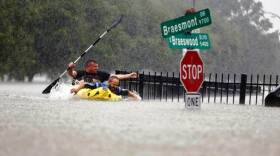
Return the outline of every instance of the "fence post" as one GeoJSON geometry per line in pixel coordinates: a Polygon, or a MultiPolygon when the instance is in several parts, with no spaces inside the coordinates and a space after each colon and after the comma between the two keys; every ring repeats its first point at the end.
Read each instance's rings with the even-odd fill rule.
{"type": "Polygon", "coordinates": [[[139,93],[142,98],[143,100],[144,98],[144,92],[143,94],[144,88],[144,71],[142,75],[141,73],[139,76],[139,93]]]}
{"type": "Polygon", "coordinates": [[[246,90],[247,76],[246,74],[241,74],[241,78],[240,89],[240,99],[239,103],[241,104],[245,104],[246,90]]]}
{"type": "Polygon", "coordinates": [[[161,71],[159,79],[159,84],[158,91],[157,91],[161,102],[162,99],[162,93],[163,87],[163,83],[162,78],[163,80],[162,73],[161,71]]]}

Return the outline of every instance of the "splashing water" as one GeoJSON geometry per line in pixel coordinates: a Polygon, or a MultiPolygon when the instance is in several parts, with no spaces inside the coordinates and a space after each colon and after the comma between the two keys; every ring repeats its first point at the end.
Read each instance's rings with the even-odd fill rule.
{"type": "Polygon", "coordinates": [[[49,96],[49,99],[54,100],[68,100],[72,98],[73,98],[73,96],[70,92],[70,91],[72,87],[70,84],[60,83],[58,84],[54,87],[52,89],[49,96]]]}

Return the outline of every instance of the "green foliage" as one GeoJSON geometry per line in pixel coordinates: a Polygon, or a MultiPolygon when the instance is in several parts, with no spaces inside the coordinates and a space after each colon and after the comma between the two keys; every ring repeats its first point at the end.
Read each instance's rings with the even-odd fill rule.
{"type": "MultiPolygon", "coordinates": [[[[56,77],[66,68],[68,63],[75,60],[118,16],[124,14],[124,19],[120,26],[105,36],[99,44],[94,48],[77,64],[80,68],[88,58],[95,58],[99,63],[102,70],[126,70],[173,71],[178,72],[181,55],[181,50],[170,50],[160,32],[160,23],[183,15],[186,8],[191,7],[191,2],[183,0],[172,1],[168,0],[95,0],[69,0],[65,1],[57,0],[50,1],[42,0],[0,0],[0,78],[6,74],[10,79],[23,80],[26,76],[30,81],[36,73],[47,73],[51,78],[56,77]]],[[[253,0],[206,0],[197,2],[197,10],[211,8],[213,25],[201,29],[202,32],[209,33],[212,44],[212,49],[202,53],[205,62],[206,72],[265,73],[278,73],[279,61],[279,32],[268,32],[273,25],[265,18],[261,3],[253,0]],[[269,68],[264,64],[270,64],[269,68]]]]}
{"type": "Polygon", "coordinates": [[[24,78],[36,63],[34,50],[33,46],[34,42],[34,39],[32,35],[32,31],[30,28],[30,24],[34,16],[34,10],[32,9],[29,1],[24,2],[22,1],[11,0],[9,1],[1,1],[0,6],[0,17],[1,21],[0,30],[1,30],[0,35],[0,43],[1,47],[0,52],[0,76],[3,76],[3,74],[8,74],[8,76],[17,80],[23,80],[24,78]]]}
{"type": "Polygon", "coordinates": [[[256,2],[252,0],[220,0],[212,1],[205,1],[204,5],[207,5],[212,10],[214,21],[208,30],[212,39],[214,46],[210,53],[204,54],[204,60],[206,60],[206,66],[209,72],[247,73],[250,74],[279,74],[278,68],[279,66],[279,36],[278,32],[268,32],[272,27],[272,25],[268,19],[264,18],[264,12],[262,9],[262,5],[260,2],[256,2]]]}
{"type": "Polygon", "coordinates": [[[44,72],[52,76],[56,76],[57,73],[61,72],[61,67],[66,68],[66,62],[70,61],[71,56],[80,50],[82,44],[80,38],[82,38],[80,31],[80,23],[79,18],[81,17],[79,9],[80,4],[73,0],[69,0],[67,1],[57,1],[56,3],[52,3],[40,4],[41,5],[38,10],[40,16],[36,19],[35,36],[34,34],[35,42],[35,51],[37,55],[37,59],[40,72],[44,72]]]}

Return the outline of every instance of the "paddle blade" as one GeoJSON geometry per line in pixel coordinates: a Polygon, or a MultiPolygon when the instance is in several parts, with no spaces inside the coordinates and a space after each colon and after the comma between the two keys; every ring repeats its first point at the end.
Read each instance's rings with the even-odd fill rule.
{"type": "Polygon", "coordinates": [[[111,26],[108,30],[109,31],[114,28],[122,21],[123,15],[121,15],[111,26]]]}
{"type": "Polygon", "coordinates": [[[56,80],[52,82],[49,86],[44,89],[46,90],[43,90],[42,94],[49,94],[53,86],[55,86],[60,79],[61,78],[57,78],[56,80]]]}

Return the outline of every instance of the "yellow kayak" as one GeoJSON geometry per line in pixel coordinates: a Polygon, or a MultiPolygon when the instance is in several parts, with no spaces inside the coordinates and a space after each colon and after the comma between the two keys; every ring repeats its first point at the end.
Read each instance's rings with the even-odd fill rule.
{"type": "Polygon", "coordinates": [[[117,95],[113,93],[108,89],[107,88],[99,87],[100,88],[92,89],[84,88],[78,91],[79,92],[75,95],[78,96],[78,97],[83,99],[96,100],[113,101],[118,101],[122,100],[122,96],[117,95]]]}

